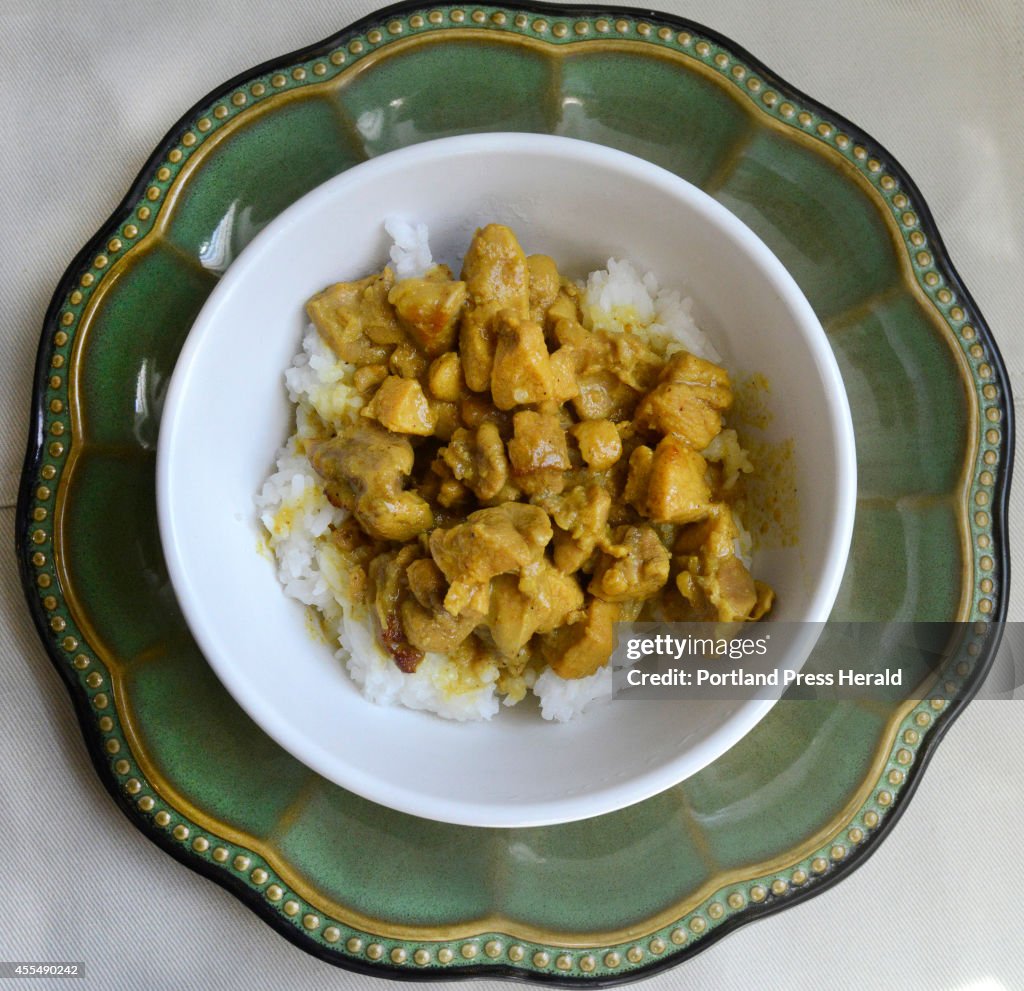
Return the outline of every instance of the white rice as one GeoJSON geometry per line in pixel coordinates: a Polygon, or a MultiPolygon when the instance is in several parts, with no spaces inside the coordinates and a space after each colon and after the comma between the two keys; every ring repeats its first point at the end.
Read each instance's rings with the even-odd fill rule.
{"type": "MultiPolygon", "coordinates": [[[[300,439],[315,436],[317,419],[340,429],[364,403],[352,385],[352,367],[337,360],[311,323],[302,339],[302,349],[284,375],[289,397],[296,406],[296,433],[279,453],[275,468],[255,500],[285,594],[318,611],[336,649],[335,655],[367,698],[376,703],[425,710],[456,721],[490,719],[499,711],[498,668],[490,664],[470,673],[440,654],[427,654],[414,674],[403,673],[379,643],[367,608],[351,602],[347,594],[343,558],[327,538],[331,527],[339,525],[348,515],[328,502],[319,480],[299,446],[300,439]]],[[[630,262],[610,259],[606,270],[591,273],[583,287],[584,323],[590,328],[612,331],[637,330],[669,339],[668,352],[684,349],[715,362],[722,360],[691,316],[691,301],[676,291],[661,289],[652,273],[641,276],[630,262]]],[[[612,670],[607,666],[583,679],[563,679],[548,668],[534,679],[528,670],[526,684],[539,699],[543,718],[563,722],[611,699],[612,670]]],[[[423,274],[433,264],[425,226],[390,217],[384,226],[394,242],[390,256],[397,279],[423,274]]],[[[737,553],[749,564],[750,536],[738,521],[737,553]]]]}
{"type": "Polygon", "coordinates": [[[721,361],[721,357],[692,317],[692,299],[673,289],[662,289],[653,273],[649,272],[641,276],[630,261],[609,258],[606,269],[591,273],[584,284],[583,320],[588,329],[621,332],[628,329],[666,338],[671,342],[668,349],[669,353],[684,349],[698,356],[717,363],[721,361]]]}
{"type": "Polygon", "coordinates": [[[278,456],[274,473],[268,478],[256,499],[261,521],[268,535],[268,543],[275,556],[278,577],[288,595],[327,614],[334,612],[334,597],[322,570],[323,542],[319,540],[328,533],[330,527],[343,521],[345,513],[331,505],[324,494],[322,486],[305,455],[298,453],[296,441],[293,437],[278,456]]]}
{"type": "Polygon", "coordinates": [[[429,246],[427,225],[421,223],[413,224],[399,217],[388,217],[384,224],[385,230],[394,243],[389,253],[397,280],[421,276],[434,264],[429,246]]]}
{"type": "Polygon", "coordinates": [[[563,679],[550,668],[546,668],[537,678],[532,690],[540,701],[542,716],[546,719],[562,722],[575,718],[596,705],[611,701],[613,682],[611,664],[604,666],[590,676],[578,679],[563,679]]]}

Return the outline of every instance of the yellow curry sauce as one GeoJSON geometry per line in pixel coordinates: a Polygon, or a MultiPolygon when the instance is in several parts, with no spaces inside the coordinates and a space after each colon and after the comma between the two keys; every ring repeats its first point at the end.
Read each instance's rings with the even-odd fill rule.
{"type": "Polygon", "coordinates": [[[579,289],[544,255],[526,256],[511,229],[494,223],[476,232],[458,280],[442,265],[419,277],[397,281],[390,268],[357,282],[334,284],[308,301],[307,313],[337,358],[355,368],[351,381],[365,403],[339,432],[328,425],[304,446],[331,502],[351,513],[329,538],[346,563],[349,594],[371,611],[381,642],[402,670],[413,671],[426,652],[440,652],[469,668],[490,660],[502,671],[498,689],[521,698],[524,672],[549,666],[566,679],[589,676],[609,660],[614,622],[634,619],[758,620],[772,607],[773,591],[754,579],[737,553],[737,512],[750,466],[723,418],[734,398],[725,369],[649,335],[584,327],[579,289]]]}

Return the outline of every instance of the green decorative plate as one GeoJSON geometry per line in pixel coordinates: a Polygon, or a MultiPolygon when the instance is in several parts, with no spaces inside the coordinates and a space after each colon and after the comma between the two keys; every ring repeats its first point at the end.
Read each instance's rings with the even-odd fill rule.
{"type": "Polygon", "coordinates": [[[494,974],[565,983],[615,983],[678,963],[744,922],[794,903],[844,876],[876,846],[905,804],[941,735],[979,684],[996,638],[970,645],[952,701],[782,703],[738,746],[689,781],[637,806],[594,820],[541,829],[483,830],[429,823],[377,807],[319,778],[265,737],[227,695],[191,641],[168,582],[154,519],[154,456],[162,399],[183,338],[219,275],[252,235],[305,191],[365,158],[420,140],[481,130],[547,131],[613,145],[665,166],[705,189],[750,225],[786,263],[823,320],[845,376],[858,442],[860,500],[850,563],[834,616],[852,620],[1002,621],[1007,594],[1005,510],[1013,445],[1010,394],[993,338],[952,267],[916,186],[889,153],[855,126],[785,83],[738,46],[697,25],[649,12],[595,8],[402,5],[379,12],[324,42],[234,78],[187,113],[162,142],[118,210],[69,266],[46,317],[37,368],[32,426],[19,506],[18,547],[27,598],[44,642],[72,695],[98,772],[130,820],[173,856],[228,888],[291,941],[331,963],[378,974],[423,978],[494,974]]]}

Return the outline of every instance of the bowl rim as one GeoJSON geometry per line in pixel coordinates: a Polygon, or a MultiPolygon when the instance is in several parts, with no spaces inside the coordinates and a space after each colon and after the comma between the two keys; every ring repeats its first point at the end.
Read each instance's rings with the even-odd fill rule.
{"type": "Polygon", "coordinates": [[[704,191],[666,169],[631,154],[588,141],[554,135],[517,132],[490,132],[441,138],[397,149],[356,165],[309,191],[274,218],[237,256],[204,303],[177,358],[164,403],[156,458],[156,493],[160,539],[173,588],[188,627],[207,662],[234,699],[262,730],[302,763],[333,782],[372,801],[415,816],[459,825],[504,828],[537,826],[576,821],[612,812],[653,796],[691,776],[745,737],[777,702],[775,698],[746,700],[703,741],[699,756],[683,754],[611,786],[542,803],[493,803],[469,806],[462,800],[414,792],[320,746],[317,740],[287,722],[266,696],[251,692],[234,661],[219,650],[202,599],[194,593],[183,549],[188,538],[180,532],[176,510],[175,452],[180,448],[180,416],[199,350],[217,323],[220,307],[247,277],[251,265],[316,211],[319,204],[360,186],[367,176],[400,171],[424,160],[495,153],[562,154],[580,161],[611,166],[682,199],[732,239],[762,271],[782,297],[800,331],[828,399],[828,415],[836,458],[836,495],[825,563],[800,620],[821,625],[829,616],[844,574],[852,538],[856,501],[856,455],[852,417],[841,373],[826,335],[809,302],[783,263],[748,226],[704,191]]]}

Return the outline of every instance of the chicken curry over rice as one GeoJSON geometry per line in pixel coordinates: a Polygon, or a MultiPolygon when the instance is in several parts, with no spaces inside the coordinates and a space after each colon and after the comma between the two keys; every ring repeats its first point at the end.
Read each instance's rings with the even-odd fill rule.
{"type": "Polygon", "coordinates": [[[634,619],[758,620],[772,607],[773,591],[752,577],[739,546],[747,458],[724,421],[734,399],[726,370],[654,334],[587,327],[578,286],[561,276],[551,257],[525,254],[510,228],[492,223],[476,232],[457,280],[445,266],[435,266],[420,277],[397,280],[391,268],[356,282],[333,284],[307,302],[307,314],[337,359],[355,368],[351,380],[363,403],[342,426],[326,424],[302,443],[331,503],[349,513],[328,535],[344,562],[348,595],[372,614],[379,639],[401,670],[412,673],[428,651],[443,654],[461,664],[492,663],[500,669],[499,687],[511,697],[522,697],[524,672],[548,667],[567,680],[586,677],[607,663],[612,650],[614,622],[634,619]]]}

